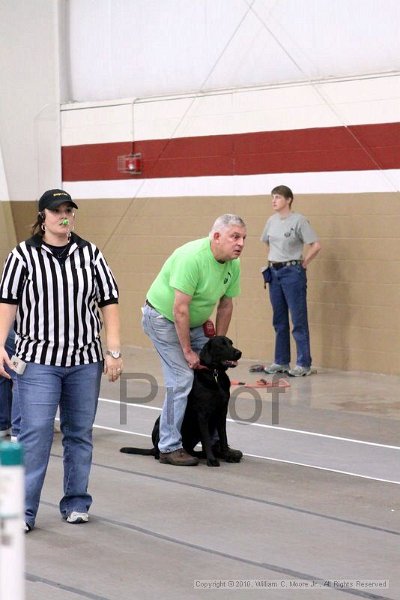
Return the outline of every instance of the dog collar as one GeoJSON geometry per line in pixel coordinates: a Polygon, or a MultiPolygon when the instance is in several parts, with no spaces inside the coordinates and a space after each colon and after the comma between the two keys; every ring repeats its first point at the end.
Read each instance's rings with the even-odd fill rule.
{"type": "Polygon", "coordinates": [[[219,371],[216,368],[212,369],[209,367],[199,364],[196,368],[196,370],[205,370],[212,371],[213,376],[216,381],[218,380],[219,371]]]}

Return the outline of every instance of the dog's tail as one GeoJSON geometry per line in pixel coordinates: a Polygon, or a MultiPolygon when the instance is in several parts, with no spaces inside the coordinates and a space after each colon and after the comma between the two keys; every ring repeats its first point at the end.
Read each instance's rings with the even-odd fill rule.
{"type": "Polygon", "coordinates": [[[120,452],[124,453],[140,455],[147,456],[155,456],[156,454],[156,448],[149,449],[145,449],[134,447],[122,447],[121,449],[120,447],[120,452]]]}

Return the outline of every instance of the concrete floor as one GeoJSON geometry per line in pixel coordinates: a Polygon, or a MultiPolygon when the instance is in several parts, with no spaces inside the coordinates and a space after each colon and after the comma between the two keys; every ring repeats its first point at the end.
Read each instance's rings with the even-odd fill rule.
{"type": "MultiPolygon", "coordinates": [[[[246,456],[240,464],[222,463],[219,468],[209,468],[203,463],[193,469],[158,464],[153,458],[120,454],[119,447],[127,445],[150,447],[149,435],[162,403],[163,391],[158,361],[152,350],[128,348],[125,353],[125,378],[120,385],[103,381],[95,432],[95,448],[90,490],[94,498],[90,523],[78,526],[67,525],[59,517],[58,502],[62,494],[62,454],[60,434],[55,434],[54,445],[35,530],[26,537],[27,600],[73,600],[78,597],[99,600],[173,600],[242,598],[260,599],[268,596],[275,600],[334,599],[349,596],[374,599],[400,599],[399,549],[400,533],[400,414],[399,377],[318,369],[318,373],[306,378],[289,380],[290,386],[280,393],[235,386],[228,426],[230,446],[242,449],[246,456]],[[130,400],[128,405],[120,403],[121,398],[130,400]],[[153,390],[155,398],[146,400],[153,390]]],[[[248,372],[254,361],[242,360],[240,366],[230,373],[232,379],[254,383],[261,375],[248,372]]]]}

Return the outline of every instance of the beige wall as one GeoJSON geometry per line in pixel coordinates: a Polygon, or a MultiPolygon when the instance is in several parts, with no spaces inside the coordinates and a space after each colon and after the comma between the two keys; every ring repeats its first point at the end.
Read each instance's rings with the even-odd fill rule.
{"type": "MultiPolygon", "coordinates": [[[[294,209],[308,216],[320,236],[323,248],[321,253],[311,265],[308,272],[309,286],[308,293],[313,362],[315,366],[398,374],[400,361],[400,264],[399,255],[400,199],[398,194],[361,194],[357,195],[296,195],[294,209]]],[[[247,358],[264,361],[272,360],[274,340],[269,301],[262,283],[260,268],[266,263],[265,247],[258,241],[266,219],[271,214],[269,197],[253,197],[177,198],[118,200],[80,200],[76,230],[78,234],[98,244],[114,271],[120,287],[124,343],[138,346],[149,345],[140,327],[140,309],[148,287],[167,256],[178,246],[192,239],[206,236],[215,217],[226,212],[239,213],[248,225],[248,237],[242,261],[242,294],[235,302],[235,309],[230,334],[247,358]]],[[[35,213],[34,203],[17,202],[12,205],[18,239],[24,238],[35,213]]],[[[7,204],[4,204],[0,226],[6,233],[7,204]]],[[[2,235],[2,254],[8,243],[2,235]]]]}
{"type": "Polygon", "coordinates": [[[5,201],[0,201],[0,264],[3,265],[4,260],[8,253],[10,248],[14,246],[16,242],[16,238],[15,231],[14,222],[12,213],[10,203],[5,201]]]}

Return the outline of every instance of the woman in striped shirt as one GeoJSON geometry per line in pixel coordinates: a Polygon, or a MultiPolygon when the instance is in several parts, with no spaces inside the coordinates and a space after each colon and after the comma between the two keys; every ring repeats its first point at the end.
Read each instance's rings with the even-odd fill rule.
{"type": "Polygon", "coordinates": [[[63,190],[53,189],[44,193],[40,199],[38,216],[32,232],[33,236],[13,249],[7,258],[0,285],[0,375],[10,377],[3,367],[7,366],[16,370],[15,384],[21,411],[21,430],[18,439],[24,446],[26,487],[25,530],[30,531],[34,526],[52,443],[54,418],[59,405],[64,454],[64,495],[60,502],[61,515],[69,523],[87,522],[92,498],[87,490],[92,458],[92,432],[97,406],[102,371],[108,374],[109,381],[116,381],[122,372],[119,329],[118,288],[112,273],[103,255],[96,246],[73,233],[76,205],[69,194],[63,190]],[[13,322],[16,333],[16,349],[14,358],[9,357],[3,346],[13,322]],[[104,360],[100,338],[100,330],[104,321],[107,349],[104,360]]]}

